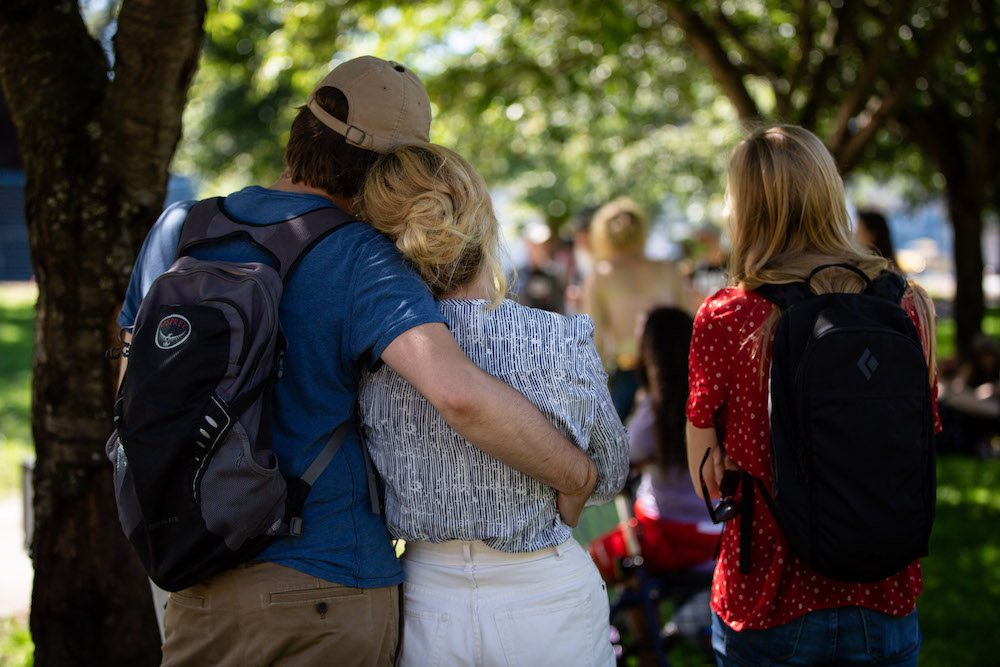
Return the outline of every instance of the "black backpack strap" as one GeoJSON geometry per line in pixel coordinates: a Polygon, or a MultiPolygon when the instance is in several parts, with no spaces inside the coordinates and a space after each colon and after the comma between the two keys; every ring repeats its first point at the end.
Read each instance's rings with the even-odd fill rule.
{"type": "Polygon", "coordinates": [[[381,479],[376,471],[366,444],[362,441],[362,448],[366,470],[366,475],[369,494],[369,500],[373,514],[382,515],[382,508],[381,479]]]}
{"type": "Polygon", "coordinates": [[[865,291],[865,294],[885,299],[896,304],[900,303],[908,286],[907,282],[901,275],[889,270],[883,270],[871,283],[865,291]]]}
{"type": "Polygon", "coordinates": [[[776,508],[772,497],[762,480],[743,469],[740,488],[741,492],[740,525],[740,572],[745,575],[750,573],[753,518],[755,502],[754,495],[755,485],[776,522],[777,518],[776,508]]]}
{"type": "Polygon", "coordinates": [[[863,293],[872,296],[883,298],[898,304],[907,288],[907,282],[898,274],[888,270],[883,270],[875,279],[871,279],[857,267],[846,263],[832,263],[818,266],[812,270],[805,281],[797,283],[775,284],[765,284],[753,290],[776,305],[783,311],[793,304],[810,297],[814,296],[809,286],[813,277],[820,272],[826,269],[835,267],[849,270],[855,273],[865,281],[866,287],[863,293]]]}
{"type": "Polygon", "coordinates": [[[288,527],[288,534],[294,536],[300,536],[302,529],[302,520],[301,516],[306,497],[311,489],[312,485],[329,465],[340,449],[353,422],[353,418],[349,418],[340,424],[333,432],[320,452],[302,475],[293,481],[289,479],[286,523],[288,527]]]}
{"type": "Polygon", "coordinates": [[[783,311],[792,305],[810,297],[814,296],[805,282],[794,282],[796,283],[773,284],[764,284],[752,291],[762,296],[776,305],[783,311]]]}
{"type": "Polygon", "coordinates": [[[267,224],[255,224],[238,221],[225,214],[222,196],[199,201],[189,212],[183,224],[176,256],[181,257],[197,245],[239,237],[247,238],[251,243],[274,259],[276,269],[284,281],[300,260],[313,246],[331,233],[356,220],[353,216],[334,206],[318,208],[291,219],[267,224]]]}
{"type": "MultiPolygon", "coordinates": [[[[207,238],[206,231],[213,218],[222,210],[223,197],[213,197],[196,202],[188,212],[183,224],[177,246],[175,260],[186,254],[191,249],[199,244],[213,239],[207,238]]],[[[237,230],[232,230],[234,234],[237,230]]]]}
{"type": "Polygon", "coordinates": [[[841,268],[846,269],[854,273],[863,279],[866,285],[866,289],[870,288],[872,281],[861,269],[853,265],[845,263],[831,263],[818,266],[813,269],[805,281],[807,285],[811,284],[811,280],[815,275],[824,270],[830,268],[841,268]]]}

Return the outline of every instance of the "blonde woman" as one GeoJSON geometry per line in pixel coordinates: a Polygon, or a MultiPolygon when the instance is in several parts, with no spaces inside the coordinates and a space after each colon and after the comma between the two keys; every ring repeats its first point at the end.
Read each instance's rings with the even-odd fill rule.
{"type": "MultiPolygon", "coordinates": [[[[733,287],[722,289],[703,303],[696,317],[691,345],[687,431],[689,469],[697,490],[700,465],[709,447],[718,455],[718,434],[725,434],[725,454],[703,470],[710,497],[718,497],[723,468],[746,470],[772,488],[771,456],[769,447],[768,376],[774,330],[780,313],[768,300],[751,290],[763,285],[804,281],[819,265],[847,262],[871,278],[885,269],[888,261],[860,247],[853,241],[842,182],[832,157],[818,138],[798,126],[760,128],[738,145],[729,160],[727,192],[733,287]]],[[[755,503],[748,573],[740,569],[740,513],[725,524],[713,585],[713,644],[719,665],[770,664],[915,664],[921,642],[914,602],[923,585],[918,561],[885,580],[862,584],[833,580],[813,571],[795,556],[766,505],[755,503]]],[[[919,330],[934,387],[934,313],[926,293],[911,284],[901,304],[919,330]]],[[[817,273],[811,283],[816,293],[861,292],[865,282],[851,271],[834,267],[817,273]]]]}
{"type": "MultiPolygon", "coordinates": [[[[535,665],[610,665],[615,662],[609,636],[607,597],[596,567],[558,516],[555,491],[481,453],[450,428],[428,402],[392,369],[383,367],[363,380],[360,396],[362,424],[371,456],[385,483],[385,517],[392,535],[405,540],[404,630],[400,661],[402,665],[530,664],[535,665]]],[[[383,156],[370,171],[360,199],[362,218],[391,239],[426,281],[459,345],[480,367],[523,392],[566,436],[587,451],[596,465],[597,485],[590,502],[606,503],[623,487],[627,467],[627,435],[611,404],[604,372],[592,341],[593,325],[588,316],[567,317],[504,300],[506,285],[500,257],[499,229],[484,182],[467,161],[446,148],[419,143],[383,156]]]]}
{"type": "Polygon", "coordinates": [[[648,258],[644,253],[650,224],[646,214],[638,203],[627,197],[620,197],[604,205],[595,212],[591,225],[590,236],[595,262],[594,271],[588,275],[582,286],[583,311],[593,318],[595,325],[595,338],[598,349],[611,376],[611,390],[615,406],[623,420],[632,413],[637,388],[636,367],[639,333],[642,329],[644,315],[656,307],[673,306],[690,312],[689,297],[682,274],[673,262],[648,258]]]}

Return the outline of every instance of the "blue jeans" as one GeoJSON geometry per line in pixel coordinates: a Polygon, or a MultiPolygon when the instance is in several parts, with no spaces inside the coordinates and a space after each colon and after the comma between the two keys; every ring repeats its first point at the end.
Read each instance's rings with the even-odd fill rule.
{"type": "Polygon", "coordinates": [[[855,606],[845,607],[813,611],[782,625],[762,630],[734,631],[713,613],[712,629],[713,633],[712,644],[719,667],[802,665],[888,665],[914,667],[917,663],[921,639],[916,610],[902,618],[855,606]]]}

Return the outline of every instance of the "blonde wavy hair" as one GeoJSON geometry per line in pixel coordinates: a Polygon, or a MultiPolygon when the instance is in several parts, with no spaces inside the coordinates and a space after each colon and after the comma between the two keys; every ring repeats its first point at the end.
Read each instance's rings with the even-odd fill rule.
{"type": "MultiPolygon", "coordinates": [[[[842,182],[833,158],[820,140],[809,131],[797,126],[781,125],[761,128],[753,132],[736,147],[729,160],[726,202],[729,213],[727,226],[732,248],[730,269],[733,281],[749,290],[764,284],[778,284],[805,280],[815,267],[830,263],[848,263],[857,267],[871,278],[887,266],[887,261],[858,246],[854,240],[842,182]]],[[[814,278],[815,291],[822,293],[834,291],[857,292],[865,288],[862,279],[850,271],[823,271],[814,278]]]]}
{"type": "Polygon", "coordinates": [[[635,201],[628,197],[622,196],[602,205],[593,215],[590,230],[590,243],[596,259],[606,259],[619,254],[629,254],[640,253],[644,251],[649,228],[648,216],[642,207],[635,201]]]}
{"type": "Polygon", "coordinates": [[[380,157],[370,170],[357,200],[359,217],[389,238],[418,271],[435,297],[439,298],[475,280],[483,269],[487,271],[496,292],[489,308],[495,308],[502,302],[507,290],[507,279],[503,267],[499,225],[484,181],[468,161],[449,149],[431,143],[419,143],[401,147],[380,157]]]}
{"type": "MultiPolygon", "coordinates": [[[[887,260],[859,246],[854,239],[842,181],[833,158],[820,139],[804,128],[789,124],[757,128],[734,149],[728,164],[726,202],[728,212],[727,229],[732,246],[730,269],[733,281],[746,291],[763,285],[805,281],[815,268],[825,264],[842,263],[854,265],[871,279],[888,266],[887,260]]],[[[814,293],[861,292],[866,283],[851,270],[831,269],[817,273],[810,282],[814,293]]],[[[933,333],[933,304],[923,289],[915,288],[913,292],[921,322],[929,321],[932,325],[923,329],[929,365],[933,368],[933,333]]],[[[775,311],[754,338],[755,349],[761,350],[780,314],[775,311]]]]}

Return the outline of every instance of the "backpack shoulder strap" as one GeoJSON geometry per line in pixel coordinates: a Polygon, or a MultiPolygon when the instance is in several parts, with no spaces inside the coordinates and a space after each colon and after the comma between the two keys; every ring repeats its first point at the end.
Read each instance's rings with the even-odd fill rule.
{"type": "Polygon", "coordinates": [[[783,311],[792,305],[813,296],[805,282],[798,282],[794,283],[774,284],[764,284],[752,291],[762,296],[776,305],[783,311]]]}
{"type": "Polygon", "coordinates": [[[212,240],[206,233],[209,225],[214,217],[222,211],[222,197],[213,197],[196,202],[188,212],[183,222],[175,256],[175,260],[187,253],[193,247],[206,241],[212,240]]]}
{"type": "Polygon", "coordinates": [[[233,219],[225,213],[222,204],[222,196],[199,201],[189,212],[183,224],[176,257],[184,255],[194,247],[204,243],[242,236],[272,257],[276,263],[275,267],[284,281],[305,254],[317,243],[331,233],[357,219],[334,206],[318,208],[291,219],[268,224],[252,224],[233,219]]]}
{"type": "Polygon", "coordinates": [[[740,549],[740,570],[742,574],[749,574],[751,565],[751,552],[753,521],[755,506],[755,486],[775,521],[777,521],[777,510],[772,496],[761,479],[742,469],[740,489],[741,498],[740,503],[740,533],[739,537],[740,549]]]}
{"type": "Polygon", "coordinates": [[[895,272],[888,270],[883,270],[871,283],[864,293],[873,296],[885,299],[896,304],[901,302],[908,285],[905,279],[895,272]]]}
{"type": "Polygon", "coordinates": [[[289,480],[288,497],[286,505],[286,518],[288,534],[294,536],[301,536],[303,522],[302,515],[303,506],[312,486],[329,465],[339,451],[348,433],[354,422],[353,418],[349,418],[340,424],[333,432],[323,447],[302,475],[296,480],[289,480]]]}

